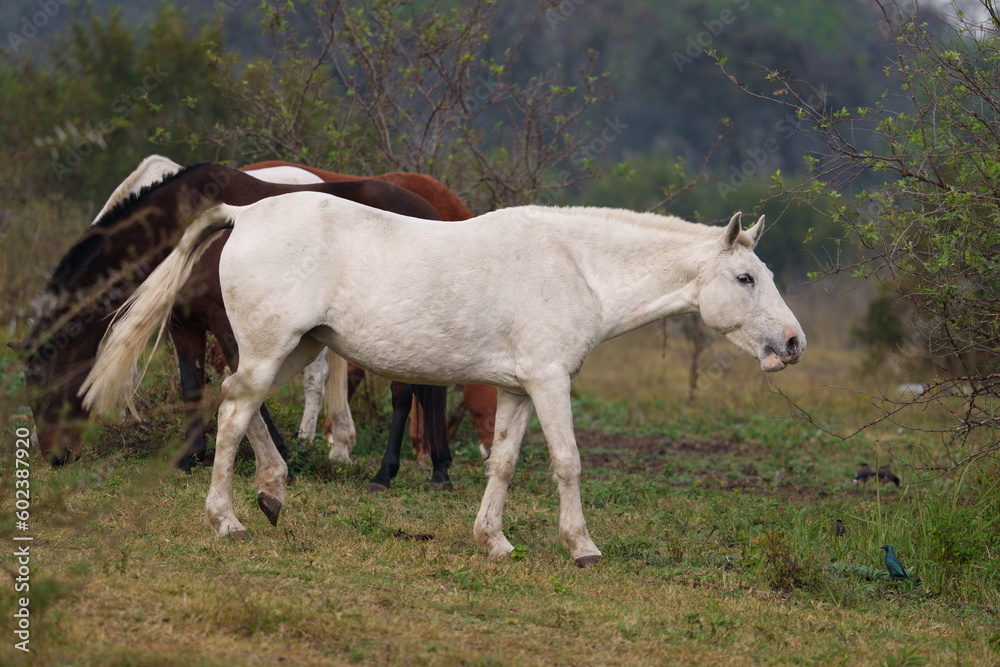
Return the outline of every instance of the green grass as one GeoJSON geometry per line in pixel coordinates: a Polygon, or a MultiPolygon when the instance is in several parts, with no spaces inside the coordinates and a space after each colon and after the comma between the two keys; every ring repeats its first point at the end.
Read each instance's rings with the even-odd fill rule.
{"type": "MultiPolygon", "coordinates": [[[[359,443],[353,464],[330,464],[321,443],[294,443],[295,480],[277,528],[255,508],[251,457],[241,454],[234,494],[237,512],[253,537],[247,544],[213,538],[201,515],[211,470],[181,474],[168,465],[181,428],[167,364],[158,367],[146,397],[149,419],[141,426],[109,420],[98,425],[82,461],[59,470],[32,459],[31,659],[38,664],[111,665],[347,664],[512,665],[795,664],[997,664],[1000,660],[999,506],[996,462],[984,461],[963,474],[897,487],[860,489],[850,482],[858,461],[890,461],[906,483],[919,476],[903,464],[934,444],[891,430],[843,442],[790,415],[774,384],[831,422],[849,424],[863,418],[857,399],[820,388],[807,363],[767,379],[739,359],[687,401],[684,359],[664,358],[657,337],[643,331],[599,349],[577,382],[574,408],[584,469],[582,492],[590,533],[606,557],[599,566],[577,569],[557,539],[558,503],[538,422],[531,424],[504,513],[506,533],[516,548],[513,558],[500,562],[485,559],[470,533],[486,479],[470,429],[464,425],[457,442],[452,493],[427,490],[428,472],[408,457],[390,493],[370,496],[363,489],[377,467],[385,436],[387,406],[382,385],[358,405],[359,443]],[[919,585],[888,581],[878,546],[891,543],[919,585]],[[831,528],[838,517],[847,525],[847,535],[837,539],[831,528]]],[[[283,389],[271,404],[281,430],[291,432],[299,416],[295,387],[283,389]]],[[[14,467],[5,456],[0,483],[0,507],[14,507],[14,467]]],[[[0,618],[12,619],[17,600],[9,585],[0,597],[0,618]]],[[[0,664],[24,662],[8,635],[0,647],[0,664]]],[[[13,545],[11,511],[0,517],[0,538],[13,545]]],[[[839,361],[819,351],[817,367],[839,361]]]]}

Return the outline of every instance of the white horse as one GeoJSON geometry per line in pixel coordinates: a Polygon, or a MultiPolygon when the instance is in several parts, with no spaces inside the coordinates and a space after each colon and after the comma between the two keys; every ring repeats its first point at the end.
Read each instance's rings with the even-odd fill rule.
{"type": "MultiPolygon", "coordinates": [[[[347,397],[347,362],[335,354],[328,356],[326,349],[305,368],[303,381],[304,407],[298,433],[299,438],[312,438],[315,433],[321,405],[325,395],[328,400],[327,410],[332,419],[332,429],[328,436],[331,459],[347,461],[356,439],[356,432],[347,397]]],[[[164,156],[153,154],[143,159],[137,167],[112,193],[92,223],[96,223],[112,208],[141,189],[159,182],[181,170],[183,166],[164,156]]],[[[322,184],[323,179],[307,170],[289,166],[278,166],[246,171],[250,176],[269,182],[294,185],[322,184]]]]}
{"type": "MultiPolygon", "coordinates": [[[[777,371],[799,361],[807,343],[801,327],[776,290],[771,273],[752,250],[763,228],[763,218],[743,232],[738,212],[723,229],[667,217],[612,209],[524,207],[503,209],[459,223],[428,222],[388,213],[322,194],[298,193],[269,198],[245,207],[219,205],[190,225],[175,250],[140,287],[111,331],[84,386],[86,404],[103,413],[130,398],[137,381],[136,364],[150,336],[162,325],[193,263],[210,240],[224,229],[233,229],[219,263],[227,310],[241,353],[240,369],[223,384],[224,399],[219,409],[216,457],[205,515],[217,535],[248,539],[232,505],[232,475],[236,448],[248,428],[260,428],[259,407],[268,391],[292,378],[325,345],[350,360],[385,377],[422,384],[483,383],[500,387],[488,483],[472,532],[489,557],[506,557],[513,549],[502,530],[502,510],[532,406],[537,411],[549,449],[560,498],[559,538],[580,566],[599,562],[601,554],[588,534],[579,494],[580,462],[571,419],[570,383],[598,343],[668,316],[699,312],[708,325],[757,358],[764,371],[777,371]]],[[[284,495],[283,464],[279,458],[271,480],[258,479],[258,499],[264,512],[280,510],[284,495]]]]}

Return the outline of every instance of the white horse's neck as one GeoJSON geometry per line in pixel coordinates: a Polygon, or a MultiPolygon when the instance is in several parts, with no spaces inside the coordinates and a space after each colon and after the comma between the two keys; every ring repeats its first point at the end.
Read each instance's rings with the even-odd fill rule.
{"type": "Polygon", "coordinates": [[[554,219],[565,217],[573,233],[594,236],[584,247],[588,250],[577,259],[580,270],[600,302],[608,339],[618,336],[665,317],[698,312],[698,279],[716,255],[723,228],[693,223],[674,217],[620,210],[593,208],[538,209],[554,219]]]}
{"type": "Polygon", "coordinates": [[[93,225],[115,206],[126,199],[131,194],[137,192],[143,187],[156,183],[181,170],[182,166],[165,157],[156,154],[146,157],[135,170],[115,189],[100,211],[91,223],[93,225]]]}

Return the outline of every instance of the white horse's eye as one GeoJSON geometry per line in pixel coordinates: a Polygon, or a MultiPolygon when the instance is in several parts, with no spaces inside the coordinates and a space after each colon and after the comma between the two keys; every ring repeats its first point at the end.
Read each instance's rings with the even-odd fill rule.
{"type": "Polygon", "coordinates": [[[750,274],[744,273],[737,277],[738,282],[745,285],[755,285],[755,280],[750,274]]]}

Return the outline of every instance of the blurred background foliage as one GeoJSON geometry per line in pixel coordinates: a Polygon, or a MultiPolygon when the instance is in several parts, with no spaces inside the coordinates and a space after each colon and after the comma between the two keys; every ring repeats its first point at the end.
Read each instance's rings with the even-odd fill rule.
{"type": "MultiPolygon", "coordinates": [[[[774,172],[800,173],[806,146],[795,131],[797,120],[761,101],[751,99],[722,74],[705,49],[715,50],[733,63],[758,63],[773,68],[793,67],[804,79],[822,84],[834,105],[856,106],[885,92],[882,70],[891,54],[878,27],[880,13],[870,2],[760,1],[733,0],[619,3],[603,0],[541,4],[528,0],[512,0],[494,8],[489,35],[479,45],[482,58],[501,63],[516,48],[504,76],[524,86],[542,72],[561,71],[569,96],[580,93],[572,81],[597,53],[597,71],[608,74],[616,97],[595,101],[582,120],[598,131],[588,143],[549,167],[556,186],[571,177],[575,185],[543,201],[647,208],[697,176],[697,185],[657,208],[689,218],[716,222],[738,209],[782,219],[764,238],[764,256],[780,276],[791,271],[800,280],[818,257],[836,252],[828,239],[842,236],[826,215],[801,207],[760,207],[774,172]]],[[[217,158],[242,163],[256,159],[285,158],[343,170],[400,169],[388,160],[358,159],[377,142],[360,118],[342,119],[326,145],[297,146],[298,154],[249,141],[232,141],[225,152],[213,140],[255,121],[236,93],[264,98],[310,84],[291,80],[295,66],[321,50],[324,27],[311,3],[260,4],[230,0],[207,5],[193,1],[117,3],[95,0],[83,5],[53,3],[47,16],[37,1],[8,2],[2,16],[0,72],[0,143],[8,156],[2,188],[8,211],[0,224],[9,225],[10,208],[45,194],[93,212],[141,158],[158,151],[181,163],[217,158]]],[[[303,102],[321,121],[301,131],[331,130],[330,120],[347,107],[330,68],[316,73],[330,84],[303,102]]],[[[417,15],[431,3],[413,2],[404,9],[417,15]]],[[[457,164],[453,173],[438,173],[450,184],[464,169],[457,164]]]]}

